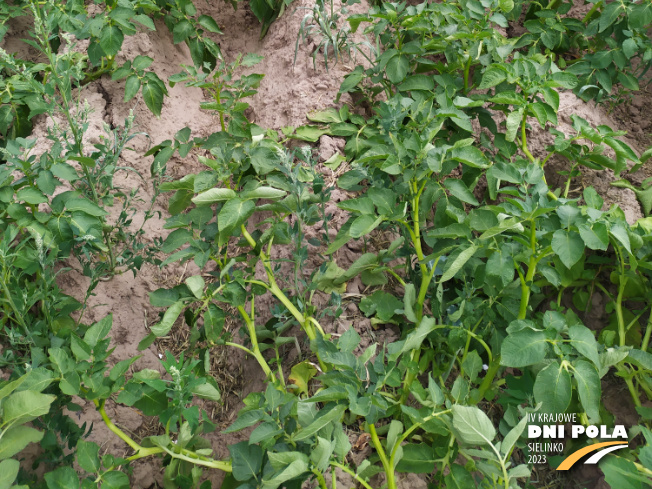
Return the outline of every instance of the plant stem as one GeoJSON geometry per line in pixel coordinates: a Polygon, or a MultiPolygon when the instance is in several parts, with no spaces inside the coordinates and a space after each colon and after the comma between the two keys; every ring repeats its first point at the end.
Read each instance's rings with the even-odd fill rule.
{"type": "Polygon", "coordinates": [[[600,1],[595,3],[592,7],[587,13],[582,20],[583,23],[586,23],[591,20],[598,9],[602,7],[603,2],[602,0],[600,1]]]}
{"type": "Polygon", "coordinates": [[[500,367],[500,354],[494,357],[492,362],[490,362],[489,367],[483,380],[477,392],[476,404],[481,401],[484,396],[486,391],[492,386],[494,379],[500,367]]]}
{"type": "Polygon", "coordinates": [[[366,489],[374,489],[358,475],[349,468],[337,462],[330,462],[330,465],[334,467],[339,468],[343,471],[348,474],[352,477],[358,482],[366,489]]]}
{"type": "Polygon", "coordinates": [[[114,424],[107,414],[105,410],[105,400],[101,401],[96,401],[96,408],[103,420],[106,426],[115,434],[135,451],[138,452],[144,449],[130,437],[114,424]]]}
{"type": "Polygon", "coordinates": [[[620,346],[624,347],[626,343],[626,335],[625,324],[622,307],[622,301],[625,288],[628,278],[623,274],[621,274],[620,279],[617,298],[616,299],[616,312],[618,324],[619,338],[620,346]]]}
{"type": "Polygon", "coordinates": [[[14,320],[21,326],[26,337],[31,339],[31,335],[28,328],[22,315],[19,311],[14,302],[5,280],[4,281],[4,277],[0,277],[0,279],[2,282],[2,286],[6,299],[13,311],[15,316],[14,320]]]}
{"type": "Polygon", "coordinates": [[[526,124],[527,116],[527,111],[523,115],[521,126],[521,148],[523,152],[533,164],[536,160],[529,150],[527,146],[526,124]]]}
{"type": "Polygon", "coordinates": [[[387,484],[388,489],[396,489],[396,485],[394,467],[390,464],[390,460],[388,460],[386,453],[381,444],[376,431],[375,426],[373,423],[368,424],[369,432],[371,436],[372,443],[378,454],[386,474],[387,484]]]}
{"type": "Polygon", "coordinates": [[[527,309],[531,292],[530,286],[528,284],[532,282],[536,271],[536,266],[538,262],[536,255],[536,229],[534,220],[530,220],[531,227],[530,228],[530,241],[531,253],[528,265],[527,275],[524,277],[519,267],[516,268],[518,274],[521,282],[521,300],[518,319],[525,319],[527,313],[527,309]]]}
{"type": "Polygon", "coordinates": [[[641,350],[645,352],[647,351],[649,345],[650,339],[652,332],[652,311],[651,309],[645,334],[643,340],[641,344],[641,350]]]}
{"type": "Polygon", "coordinates": [[[231,462],[227,461],[220,461],[201,456],[189,450],[181,449],[177,452],[161,447],[142,447],[113,423],[105,411],[105,400],[94,400],[96,408],[108,428],[137,453],[126,459],[130,461],[165,452],[176,458],[190,462],[194,464],[218,469],[227,472],[232,472],[231,462]]]}
{"type": "Polygon", "coordinates": [[[270,379],[274,383],[278,382],[271,369],[263,357],[258,345],[257,336],[254,322],[246,311],[243,306],[238,306],[237,308],[244,320],[247,328],[252,346],[251,352],[258,362],[263,370],[266,377],[270,379]]]}
{"type": "Polygon", "coordinates": [[[469,90],[469,76],[471,64],[471,60],[472,60],[471,56],[469,53],[468,58],[468,59],[465,65],[464,70],[464,93],[467,94],[469,90]]]}

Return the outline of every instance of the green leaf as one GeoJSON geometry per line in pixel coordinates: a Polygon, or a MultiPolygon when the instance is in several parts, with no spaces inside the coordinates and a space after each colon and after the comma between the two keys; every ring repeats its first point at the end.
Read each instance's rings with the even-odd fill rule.
{"type": "Polygon", "coordinates": [[[543,402],[542,411],[549,413],[564,413],[570,404],[572,390],[571,385],[571,378],[569,372],[560,363],[554,362],[540,371],[536,378],[533,389],[534,397],[536,402],[543,402]]]}
{"type": "Polygon", "coordinates": [[[393,295],[381,290],[378,290],[369,296],[364,298],[360,303],[360,309],[365,315],[369,316],[375,313],[381,321],[389,321],[396,313],[402,309],[403,303],[393,295]]]}
{"type": "Polygon", "coordinates": [[[220,239],[227,240],[236,227],[240,226],[255,210],[255,204],[250,200],[244,201],[236,197],[225,203],[218,215],[218,224],[220,235],[220,239]]]}
{"type": "Polygon", "coordinates": [[[619,2],[614,2],[606,5],[606,6],[602,11],[599,18],[599,32],[601,33],[606,30],[609,26],[613,24],[619,16],[623,7],[623,4],[619,2]]]}
{"type": "Polygon", "coordinates": [[[552,245],[553,251],[557,254],[564,265],[569,269],[578,262],[583,255],[585,247],[584,242],[578,233],[572,231],[558,230],[553,234],[552,245]]]}
{"type": "Polygon", "coordinates": [[[0,464],[0,489],[8,489],[11,487],[17,476],[20,468],[20,463],[16,460],[11,459],[7,460],[3,460],[0,464]]]}
{"type": "Polygon", "coordinates": [[[256,445],[249,445],[249,441],[244,441],[228,447],[232,461],[232,473],[235,479],[239,481],[245,481],[257,475],[261,469],[263,458],[263,452],[260,446],[256,445]]]}
{"type": "Polygon", "coordinates": [[[317,469],[323,472],[329,467],[329,462],[335,448],[335,444],[327,439],[321,437],[317,437],[317,446],[312,451],[310,455],[310,459],[317,469]]]}
{"type": "Polygon", "coordinates": [[[119,27],[106,24],[100,33],[99,43],[102,49],[107,56],[114,56],[119,52],[124,40],[124,35],[119,27]]]}
{"type": "Polygon", "coordinates": [[[384,220],[383,216],[376,217],[371,215],[363,215],[356,218],[352,223],[349,231],[349,235],[353,238],[359,238],[366,235],[372,231],[384,220]]]}
{"type": "Polygon", "coordinates": [[[629,25],[632,29],[639,29],[644,28],[648,26],[652,23],[652,4],[649,2],[642,2],[637,5],[634,5],[628,17],[628,21],[629,25]]]}
{"type": "Polygon", "coordinates": [[[472,245],[459,253],[456,257],[445,270],[439,282],[440,283],[446,282],[454,277],[462,268],[474,255],[478,248],[476,245],[472,245]]]}
{"type": "Polygon", "coordinates": [[[495,428],[486,414],[478,408],[473,406],[452,405],[453,418],[452,427],[456,437],[463,443],[467,445],[482,446],[490,445],[496,434],[495,428]]]}
{"type": "Polygon", "coordinates": [[[421,90],[430,91],[434,89],[435,85],[434,80],[431,76],[423,75],[411,75],[398,87],[400,91],[406,92],[404,91],[421,90]]]}
{"type": "Polygon", "coordinates": [[[577,77],[571,73],[562,72],[559,72],[552,74],[551,79],[558,85],[564,88],[573,90],[577,86],[578,82],[577,77]]]}
{"type": "Polygon", "coordinates": [[[524,99],[522,95],[518,94],[512,90],[497,92],[494,96],[487,99],[491,102],[499,104],[520,106],[524,103],[524,99]]]}
{"type": "Polygon", "coordinates": [[[606,251],[608,247],[609,243],[608,231],[606,225],[600,222],[599,222],[592,225],[582,224],[578,228],[580,236],[587,247],[593,250],[599,250],[606,251]]]}
{"type": "Polygon", "coordinates": [[[523,116],[523,110],[522,108],[512,112],[507,116],[506,123],[506,128],[505,139],[510,142],[514,141],[519,130],[522,122],[523,116]]]}
{"type": "Polygon", "coordinates": [[[460,180],[452,178],[444,180],[444,186],[449,190],[451,194],[459,199],[463,202],[468,203],[472,205],[479,205],[478,201],[465,184],[460,180]]]}
{"type": "Polygon", "coordinates": [[[99,456],[99,447],[96,443],[79,440],[77,443],[77,461],[80,466],[81,467],[88,472],[93,473],[98,473],[101,467],[99,456]]]}
{"type": "Polygon", "coordinates": [[[138,71],[143,70],[147,68],[152,64],[153,60],[153,58],[147,56],[141,55],[137,55],[134,59],[132,63],[133,68],[138,71]]]}
{"type": "Polygon", "coordinates": [[[436,329],[437,325],[436,320],[431,317],[424,317],[421,321],[416,329],[410,333],[408,335],[399,353],[403,353],[410,352],[419,348],[427,336],[436,329]]]}
{"type": "MultiPolygon", "coordinates": [[[[193,239],[194,237],[193,233],[187,229],[181,228],[176,229],[169,234],[161,247],[161,251],[164,253],[171,253],[187,243],[193,239]]],[[[166,303],[156,304],[152,303],[153,306],[160,307],[170,305],[166,303]]]]}
{"type": "Polygon", "coordinates": [[[225,188],[213,188],[200,193],[190,200],[194,203],[199,206],[204,205],[209,205],[216,202],[224,201],[229,200],[236,197],[236,194],[233,190],[225,188]]]}
{"type": "Polygon", "coordinates": [[[519,331],[509,334],[502,343],[501,348],[501,365],[509,367],[519,368],[540,363],[545,358],[547,341],[544,331],[535,331],[529,328],[526,328],[519,331]]]}
{"type": "Polygon", "coordinates": [[[409,69],[409,61],[407,57],[403,55],[397,53],[387,62],[386,69],[387,78],[395,85],[403,81],[405,78],[409,69]]]}
{"type": "Polygon", "coordinates": [[[0,444],[0,460],[3,460],[13,456],[21,451],[30,443],[38,443],[43,437],[44,433],[41,432],[31,427],[23,425],[17,425],[9,428],[5,431],[0,444]]]}
{"type": "MultiPolygon", "coordinates": [[[[198,19],[198,23],[205,29],[211,33],[222,34],[222,32],[219,27],[215,20],[211,17],[207,15],[201,15],[198,19]]],[[[244,65],[247,66],[249,65],[244,65]]]]}
{"type": "Polygon", "coordinates": [[[153,114],[158,117],[161,115],[164,94],[163,90],[159,84],[151,81],[148,81],[143,84],[142,91],[143,99],[146,105],[153,114]]]}
{"type": "Polygon", "coordinates": [[[503,457],[507,457],[525,429],[528,423],[527,415],[521,419],[521,420],[517,425],[510,430],[504,438],[500,448],[500,452],[503,457]]]}
{"type": "Polygon", "coordinates": [[[475,382],[478,376],[482,369],[483,362],[480,356],[476,350],[473,350],[468,353],[466,357],[462,363],[462,367],[465,373],[469,378],[471,382],[475,382]]]}
{"type": "Polygon", "coordinates": [[[103,474],[102,479],[102,489],[128,489],[131,487],[128,475],[122,472],[115,470],[103,474]]]}
{"type": "Polygon", "coordinates": [[[229,433],[241,430],[248,427],[252,426],[257,423],[263,419],[265,415],[262,410],[254,410],[250,411],[247,411],[239,415],[235,422],[230,426],[227,429],[223,430],[223,433],[229,433]]]}
{"type": "Polygon", "coordinates": [[[225,322],[225,315],[224,311],[211,302],[208,307],[203,316],[204,322],[204,329],[207,341],[217,342],[221,337],[221,336],[225,322]]]}
{"type": "Polygon", "coordinates": [[[167,309],[161,321],[157,324],[151,328],[151,332],[157,337],[161,337],[167,335],[176,321],[179,316],[185,307],[184,301],[177,301],[171,306],[167,309]]]}
{"type": "Polygon", "coordinates": [[[481,90],[490,88],[495,86],[501,83],[507,79],[507,73],[502,69],[494,66],[490,66],[485,72],[482,77],[481,83],[477,88],[481,90]]]}
{"type": "Polygon", "coordinates": [[[221,394],[219,390],[215,386],[208,382],[195,386],[192,390],[193,394],[198,397],[204,399],[217,402],[221,400],[221,394]]]}
{"type": "Polygon", "coordinates": [[[568,334],[571,340],[571,344],[577,351],[590,360],[594,364],[596,368],[600,368],[600,362],[598,352],[598,345],[593,333],[590,329],[583,325],[574,325],[569,328],[568,334]]]}
{"type": "Polygon", "coordinates": [[[396,471],[402,473],[428,474],[434,470],[435,464],[439,458],[432,447],[424,443],[416,444],[412,442],[402,446],[403,454],[396,467],[396,471]]]}
{"type": "Polygon", "coordinates": [[[416,290],[414,284],[409,283],[404,286],[405,291],[404,296],[404,313],[407,319],[412,322],[416,322],[417,318],[413,307],[416,302],[416,290]]]}
{"type": "Polygon", "coordinates": [[[652,354],[648,352],[637,349],[633,349],[629,351],[628,360],[648,371],[652,371],[652,354]]]}
{"type": "Polygon", "coordinates": [[[249,437],[249,443],[253,444],[258,443],[262,441],[268,441],[285,432],[280,428],[276,422],[264,422],[254,429],[249,437]]]}
{"type": "Polygon", "coordinates": [[[312,125],[305,125],[297,128],[294,134],[289,137],[309,142],[317,142],[322,135],[326,134],[329,130],[312,125]]]}
{"type": "Polygon", "coordinates": [[[638,49],[637,45],[634,39],[628,38],[623,42],[622,47],[623,52],[628,59],[630,59],[637,53],[638,49]]]}
{"type": "Polygon", "coordinates": [[[626,228],[622,223],[618,222],[610,228],[610,235],[612,236],[623,245],[626,250],[631,253],[631,246],[629,236],[626,228]]]}
{"type": "Polygon", "coordinates": [[[187,19],[183,19],[174,25],[173,32],[173,40],[174,44],[178,44],[184,41],[194,33],[194,29],[191,23],[187,19]]]}
{"type": "Polygon", "coordinates": [[[255,200],[260,199],[276,200],[284,197],[287,193],[286,191],[267,186],[262,186],[253,190],[244,192],[239,196],[243,199],[251,199],[255,200]]]}
{"type": "Polygon", "coordinates": [[[73,182],[79,179],[77,172],[73,167],[66,163],[59,162],[55,164],[51,167],[52,174],[56,177],[62,180],[73,182]]]}
{"type": "Polygon", "coordinates": [[[31,205],[36,205],[47,202],[48,200],[43,193],[35,188],[29,187],[21,189],[16,193],[16,199],[19,201],[23,201],[31,205]]]}
{"type": "Polygon", "coordinates": [[[599,375],[596,367],[588,362],[580,360],[573,364],[574,374],[577,385],[579,398],[589,419],[589,423],[597,425],[600,421],[600,411],[601,385],[599,375]]]}
{"type": "MultiPolygon", "coordinates": [[[[453,149],[451,153],[451,158],[473,168],[479,168],[484,169],[490,166],[488,159],[481,150],[473,146],[467,146],[453,149]]],[[[452,180],[448,179],[443,182],[445,183],[451,181],[459,181],[457,180],[452,180]]]]}
{"type": "Polygon", "coordinates": [[[649,479],[642,474],[640,474],[632,461],[616,456],[607,456],[600,461],[599,466],[603,473],[607,484],[612,488],[623,489],[640,489],[649,488],[649,479]]]}
{"type": "Polygon", "coordinates": [[[470,472],[464,467],[458,464],[454,463],[450,465],[450,473],[445,476],[446,489],[475,489],[477,486],[470,472]]]}
{"type": "Polygon", "coordinates": [[[66,209],[72,212],[76,211],[80,211],[91,216],[96,217],[101,217],[109,214],[104,210],[94,203],[84,198],[80,198],[74,197],[66,200],[65,205],[66,209]]]}
{"type": "Polygon", "coordinates": [[[185,282],[191,292],[197,299],[202,299],[203,295],[205,284],[204,278],[199,275],[195,275],[187,278],[185,282]]]}
{"type": "Polygon", "coordinates": [[[504,287],[513,282],[515,274],[514,263],[513,259],[508,250],[500,248],[493,251],[486,263],[486,273],[488,277],[498,277],[504,287]]]}
{"type": "Polygon", "coordinates": [[[140,78],[135,74],[131,74],[127,79],[125,85],[125,90],[124,101],[126,102],[133,98],[137,93],[140,88],[141,84],[140,78]]]}
{"type": "Polygon", "coordinates": [[[47,484],[48,489],[74,489],[79,488],[79,479],[75,471],[72,467],[60,467],[53,471],[45,474],[44,478],[47,484]]]}
{"type": "Polygon", "coordinates": [[[23,424],[49,412],[50,406],[56,398],[55,396],[27,390],[14,393],[4,400],[2,405],[3,413],[3,424],[23,424]]]}
{"type": "Polygon", "coordinates": [[[102,319],[90,327],[86,332],[84,336],[84,341],[92,347],[95,347],[98,342],[106,337],[111,329],[112,325],[112,314],[110,313],[102,319]]]}
{"type": "Polygon", "coordinates": [[[295,451],[276,452],[268,451],[268,457],[271,465],[274,470],[279,471],[284,469],[288,467],[293,461],[300,460],[307,464],[309,460],[308,456],[303,453],[295,451]]]}
{"type": "Polygon", "coordinates": [[[314,435],[333,421],[340,420],[348,406],[341,404],[337,405],[334,405],[329,408],[322,409],[318,414],[319,417],[307,426],[296,431],[292,437],[292,441],[300,441],[305,440],[314,435]]]}
{"type": "MultiPolygon", "coordinates": [[[[269,478],[263,478],[261,489],[275,489],[280,486],[285,482],[291,479],[293,479],[308,471],[308,463],[302,459],[295,459],[280,472],[269,478]]],[[[272,455],[271,451],[269,455],[272,455]]]]}

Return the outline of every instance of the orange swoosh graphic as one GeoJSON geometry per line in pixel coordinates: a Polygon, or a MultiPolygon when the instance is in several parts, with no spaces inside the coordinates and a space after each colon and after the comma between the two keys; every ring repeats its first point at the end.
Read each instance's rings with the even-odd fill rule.
{"type": "Polygon", "coordinates": [[[587,454],[605,447],[619,444],[623,445],[627,445],[627,442],[621,441],[614,441],[610,442],[604,442],[590,445],[579,450],[578,450],[570,455],[560,464],[556,470],[567,470],[571,468],[577,461],[587,454]]]}

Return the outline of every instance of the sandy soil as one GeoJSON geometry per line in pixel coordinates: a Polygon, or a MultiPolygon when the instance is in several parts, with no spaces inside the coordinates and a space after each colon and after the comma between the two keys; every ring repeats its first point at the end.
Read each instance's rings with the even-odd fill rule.
{"type": "MultiPolygon", "coordinates": [[[[293,65],[296,38],[305,7],[313,4],[308,0],[296,0],[284,15],[272,25],[267,36],[259,40],[259,23],[246,8],[235,11],[224,0],[209,0],[196,5],[205,13],[212,15],[224,31],[224,35],[216,37],[226,58],[231,60],[239,53],[256,53],[264,56],[264,60],[250,71],[266,74],[258,94],[250,99],[253,121],[263,127],[275,129],[305,124],[307,112],[332,105],[343,75],[353,68],[353,62],[339,64],[327,71],[319,61],[315,70],[310,55],[315,45],[300,45],[296,65],[293,65]]],[[[190,127],[194,135],[205,136],[218,130],[220,121],[214,116],[198,108],[204,97],[201,90],[177,85],[169,90],[160,119],[153,116],[141,101],[123,102],[124,82],[115,82],[106,76],[84,88],[83,95],[94,109],[87,137],[88,143],[96,142],[102,132],[102,122],[121,126],[130,109],[134,109],[139,130],[147,133],[150,138],[138,137],[131,145],[134,150],[123,153],[122,163],[147,176],[152,158],[141,156],[150,144],[171,138],[174,133],[186,126],[190,127]]],[[[99,285],[90,301],[84,320],[90,322],[113,312],[114,362],[139,354],[135,347],[158,319],[159,310],[150,306],[148,293],[160,287],[174,285],[197,272],[193,264],[168,266],[164,270],[146,264],[138,275],[123,274],[99,285]]],[[[650,145],[652,128],[652,99],[649,88],[637,94],[630,103],[614,107],[586,104],[569,93],[562,93],[559,130],[570,130],[570,114],[577,114],[595,124],[604,124],[630,132],[626,140],[640,154],[650,145]]],[[[155,32],[141,32],[125,40],[121,58],[132,59],[140,54],[154,58],[152,67],[163,80],[180,71],[180,66],[193,64],[186,45],[173,45],[171,35],[161,22],[155,32]]],[[[254,363],[236,352],[225,353],[217,351],[216,374],[220,384],[219,369],[230,370],[226,406],[207,406],[217,412],[220,429],[230,424],[238,408],[239,399],[263,385],[254,363]]],[[[619,203],[632,223],[643,215],[632,191],[611,186],[609,173],[584,172],[582,185],[593,185],[603,196],[608,204],[619,203]]],[[[366,343],[371,342],[374,334],[388,340],[397,339],[397,332],[390,330],[373,332],[369,320],[361,316],[354,302],[350,302],[338,323],[330,326],[333,332],[342,332],[351,324],[361,333],[366,343]]],[[[155,433],[159,429],[135,410],[125,407],[110,405],[107,412],[122,428],[140,437],[155,433]]],[[[102,449],[120,455],[127,453],[125,445],[106,430],[93,406],[86,405],[79,422],[94,422],[94,429],[90,439],[101,444],[102,449]]],[[[157,463],[151,460],[135,465],[132,483],[133,488],[155,487],[161,480],[161,470],[157,463]]],[[[60,286],[66,292],[81,300],[90,281],[75,271],[61,276],[60,286]]],[[[200,170],[201,166],[192,156],[181,161],[173,158],[168,165],[169,173],[176,178],[200,170]]],[[[211,437],[216,457],[228,457],[227,445],[245,439],[246,433],[220,436],[219,431],[211,437]]],[[[158,359],[163,346],[155,344],[142,354],[135,368],[161,368],[158,359]]],[[[3,48],[33,55],[28,48],[17,41],[25,33],[26,25],[15,25],[3,48]]],[[[343,141],[324,136],[315,149],[323,160],[342,148],[343,141]]],[[[126,187],[139,186],[142,199],[148,201],[152,190],[134,175],[121,175],[119,182],[126,187]]],[[[353,243],[339,251],[336,258],[346,265],[359,256],[361,243],[353,243]]],[[[530,138],[533,154],[540,153],[551,140],[541,131],[533,130],[530,138]]],[[[346,218],[335,207],[336,201],[346,197],[342,191],[335,191],[328,211],[335,214],[333,225],[341,224],[346,218]]],[[[147,236],[152,239],[165,236],[161,220],[154,219],[146,224],[147,236]]],[[[556,171],[566,168],[567,162],[557,159],[549,162],[549,178],[556,179],[556,171]]],[[[353,298],[365,290],[360,281],[351,281],[346,292],[353,298]]],[[[33,136],[43,136],[49,123],[43,118],[39,118],[33,136]]],[[[156,208],[166,218],[166,195],[159,199],[156,208]]],[[[210,475],[215,487],[219,487],[220,473],[210,475]]],[[[351,9],[360,12],[366,9],[364,3],[351,9]]],[[[651,173],[634,177],[637,184],[651,173]]],[[[342,97],[341,103],[350,103],[349,99],[342,97]]]]}

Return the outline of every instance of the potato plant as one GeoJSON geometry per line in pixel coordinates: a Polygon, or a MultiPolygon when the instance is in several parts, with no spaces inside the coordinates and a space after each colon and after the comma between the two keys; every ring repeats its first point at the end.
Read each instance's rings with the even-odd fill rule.
{"type": "MultiPolygon", "coordinates": [[[[352,33],[361,28],[375,49],[341,81],[340,94],[351,93],[368,106],[365,116],[347,105],[309,114],[315,126],[269,131],[247,120],[245,99],[255,94],[264,75],[240,73],[260,60],[252,55],[227,62],[207,34],[221,31],[212,18],[199,14],[192,2],[99,2],[104,15],[89,15],[85,3],[44,1],[0,5],[0,37],[10,20],[30,12],[35,25],[30,43],[43,56],[40,63],[24,63],[3,50],[0,109],[3,165],[0,169],[0,362],[7,374],[0,383],[0,487],[127,488],[134,461],[155,458],[163,465],[163,488],[209,488],[205,470],[223,471],[225,488],[336,488],[337,473],[346,473],[358,487],[397,489],[402,474],[422,474],[432,487],[539,488],[527,458],[528,414],[578,413],[584,426],[614,421],[602,398],[606,379],[621,381],[640,420],[630,431],[630,448],[599,462],[610,487],[646,488],[652,479],[651,421],[652,372],[652,222],[648,216],[631,225],[618,205],[607,206],[593,187],[571,190],[571,181],[586,168],[629,177],[649,160],[618,138],[625,133],[572,116],[573,134],[558,131],[561,89],[600,101],[610,96],[614,83],[633,91],[650,63],[650,10],[644,1],[596,2],[583,19],[568,17],[569,3],[499,0],[462,0],[414,5],[383,2],[348,18],[352,33]],[[153,197],[137,230],[133,224],[137,192],[114,185],[121,154],[136,136],[132,114],[90,150],[84,142],[89,112],[80,98],[80,87],[105,74],[125,81],[125,101],[140,93],[149,109],[159,116],[166,88],[145,55],[115,66],[124,38],[161,15],[176,43],[187,42],[194,63],[167,81],[202,88],[210,98],[200,108],[215,112],[221,130],[202,137],[185,128],[149,149],[153,197]],[[141,351],[177,330],[187,329],[189,349],[183,355],[163,354],[160,370],[138,367],[138,356],[112,362],[111,314],[89,325],[83,321],[86,302],[99,282],[125,272],[138,273],[144,262],[162,266],[191,260],[199,271],[177,284],[150,292],[150,302],[162,312],[138,346],[141,351]],[[228,447],[229,459],[218,459],[207,435],[217,428],[205,404],[219,402],[224,394],[209,368],[217,348],[233,348],[256,360],[265,388],[248,395],[226,434],[249,429],[247,439],[228,447]],[[353,279],[366,286],[356,309],[376,328],[395,328],[397,341],[366,344],[353,326],[336,335],[334,327],[353,279]],[[330,186],[309,147],[289,143],[291,138],[312,142],[321,134],[345,138],[346,171],[330,186]],[[94,406],[108,431],[126,445],[121,457],[103,451],[67,413],[81,410],[80,402],[94,406]],[[161,433],[137,439],[109,416],[106,407],[117,403],[157,419],[161,433]],[[143,229],[161,192],[168,193],[167,238],[146,244],[143,229]],[[60,290],[56,280],[76,262],[92,281],[81,303],[60,290]],[[52,119],[47,151],[36,154],[30,119],[41,113],[52,119]],[[171,159],[196,157],[203,170],[174,179],[165,174],[171,159]],[[48,464],[41,480],[19,467],[28,444],[41,443],[35,463],[48,464]],[[605,297],[609,323],[598,328],[586,321],[596,294],[605,297]],[[328,206],[335,186],[350,196],[336,205],[347,220],[337,229],[328,206]],[[549,184],[551,156],[569,161],[561,186],[549,184]],[[553,145],[536,152],[528,141],[535,127],[550,134],[553,145]],[[356,463],[352,434],[369,442],[371,455],[356,463]],[[357,240],[365,251],[349,264],[339,250],[357,240]],[[515,38],[502,33],[523,15],[527,32],[515,38]],[[59,46],[90,38],[86,55],[59,46]],[[117,221],[109,219],[109,207],[120,203],[117,221]],[[298,349],[298,360],[288,361],[289,348],[298,349]]],[[[287,3],[251,2],[265,32],[287,3]]],[[[637,189],[646,214],[650,212],[648,189],[637,189]]]]}

